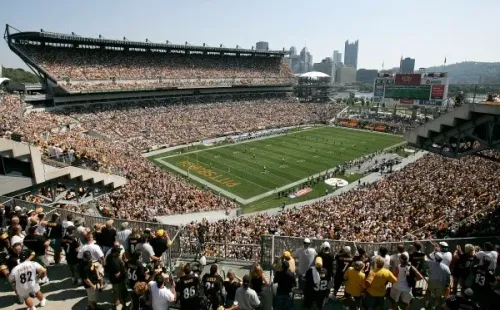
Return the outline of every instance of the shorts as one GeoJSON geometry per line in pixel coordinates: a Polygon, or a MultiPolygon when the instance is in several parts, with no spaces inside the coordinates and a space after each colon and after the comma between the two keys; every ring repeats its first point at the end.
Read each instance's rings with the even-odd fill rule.
{"type": "Polygon", "coordinates": [[[61,239],[51,239],[50,242],[50,246],[54,251],[56,253],[60,253],[61,251],[61,239]]]}
{"type": "Polygon", "coordinates": [[[364,299],[363,300],[363,305],[367,308],[375,308],[379,307],[382,308],[384,307],[385,297],[383,296],[373,296],[368,293],[366,293],[366,295],[364,299]]]}
{"type": "Polygon", "coordinates": [[[94,288],[86,288],[86,290],[88,298],[88,303],[97,303],[97,290],[94,288]]]}
{"type": "Polygon", "coordinates": [[[112,295],[113,299],[117,299],[123,302],[125,302],[126,301],[128,296],[128,291],[125,282],[120,282],[122,283],[112,284],[112,295]]]}
{"type": "Polygon", "coordinates": [[[33,285],[32,290],[27,290],[21,289],[17,291],[18,296],[23,300],[29,297],[30,297],[30,293],[35,293],[39,291],[40,291],[40,287],[38,284],[34,284],[36,285],[33,285]]]}
{"type": "Polygon", "coordinates": [[[445,295],[446,289],[446,288],[439,284],[433,282],[429,282],[428,285],[427,291],[434,297],[441,297],[445,295]]]}
{"type": "Polygon", "coordinates": [[[390,292],[390,296],[393,301],[397,303],[398,302],[402,302],[405,304],[409,304],[413,298],[411,291],[402,291],[394,287],[392,287],[390,292]]]}
{"type": "Polygon", "coordinates": [[[101,263],[97,262],[94,262],[94,264],[96,268],[100,279],[104,276],[104,269],[101,263]]]}

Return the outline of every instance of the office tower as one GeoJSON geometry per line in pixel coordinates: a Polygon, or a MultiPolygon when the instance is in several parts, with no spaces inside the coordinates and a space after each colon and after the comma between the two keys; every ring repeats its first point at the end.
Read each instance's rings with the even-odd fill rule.
{"type": "Polygon", "coordinates": [[[351,67],[357,69],[358,57],[358,53],[359,41],[357,40],[353,43],[349,43],[348,39],[345,43],[344,62],[345,66],[347,67],[351,67]]]}
{"type": "Polygon", "coordinates": [[[414,71],[415,63],[415,59],[413,59],[408,57],[406,58],[401,60],[400,71],[402,73],[413,73],[414,71]]]}
{"type": "Polygon", "coordinates": [[[336,63],[342,63],[342,53],[341,53],[337,50],[336,49],[333,53],[333,62],[336,63]]]}

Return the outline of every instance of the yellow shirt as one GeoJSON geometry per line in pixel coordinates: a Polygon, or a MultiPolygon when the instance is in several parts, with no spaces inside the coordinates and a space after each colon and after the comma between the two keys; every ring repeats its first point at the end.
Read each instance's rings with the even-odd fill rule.
{"type": "Polygon", "coordinates": [[[386,294],[386,288],[387,282],[394,283],[398,280],[389,269],[384,268],[376,269],[371,271],[367,279],[366,280],[369,284],[367,291],[371,296],[378,297],[384,297],[386,294]]]}
{"type": "Polygon", "coordinates": [[[350,294],[351,296],[355,297],[359,297],[363,294],[364,288],[365,274],[361,271],[356,271],[353,267],[349,267],[347,271],[346,271],[344,275],[344,279],[346,280],[345,287],[345,292],[350,294]]]}

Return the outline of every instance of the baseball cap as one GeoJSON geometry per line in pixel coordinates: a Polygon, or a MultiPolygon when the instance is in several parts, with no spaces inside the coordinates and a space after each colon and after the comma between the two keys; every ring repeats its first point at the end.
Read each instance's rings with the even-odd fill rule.
{"type": "Polygon", "coordinates": [[[15,206],[14,211],[16,212],[20,212],[22,210],[20,206],[15,206]]]}
{"type": "Polygon", "coordinates": [[[162,229],[158,229],[160,230],[156,230],[155,235],[158,237],[163,237],[164,233],[164,230],[162,229]]]}
{"type": "Polygon", "coordinates": [[[344,246],[343,249],[346,253],[350,253],[351,251],[351,247],[349,246],[344,246]]]}
{"type": "Polygon", "coordinates": [[[329,242],[325,241],[322,245],[322,248],[330,248],[330,246],[329,242]]]}
{"type": "Polygon", "coordinates": [[[27,213],[28,217],[29,216],[34,212],[36,211],[33,210],[29,210],[27,213]]]}
{"type": "Polygon", "coordinates": [[[283,254],[283,256],[284,258],[289,260],[290,258],[291,260],[291,253],[289,251],[285,251],[283,254]]]}
{"type": "Polygon", "coordinates": [[[443,259],[443,255],[440,253],[438,252],[437,251],[434,255],[436,261],[441,261],[443,259]]]}
{"type": "Polygon", "coordinates": [[[323,259],[319,256],[317,257],[316,257],[315,261],[315,265],[318,266],[323,266],[323,259]]]}
{"type": "Polygon", "coordinates": [[[311,241],[309,238],[305,238],[303,242],[308,244],[312,242],[311,241]]]}
{"type": "Polygon", "coordinates": [[[439,245],[443,247],[448,247],[448,244],[446,242],[442,241],[443,242],[439,242],[439,245]]]}

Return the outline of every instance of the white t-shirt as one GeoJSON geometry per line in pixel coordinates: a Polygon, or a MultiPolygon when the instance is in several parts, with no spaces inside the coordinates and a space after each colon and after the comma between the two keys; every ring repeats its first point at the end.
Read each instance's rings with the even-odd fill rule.
{"type": "MultiPolygon", "coordinates": [[[[383,268],[390,269],[390,266],[391,258],[387,253],[384,258],[383,256],[384,261],[384,265],[383,268]]],[[[376,257],[379,255],[378,252],[375,252],[375,255],[373,256],[371,262],[373,267],[374,266],[376,265],[375,260],[376,262],[376,257]]]]}
{"type": "Polygon", "coordinates": [[[168,310],[169,306],[170,303],[174,302],[175,298],[174,294],[168,289],[164,286],[162,288],[158,288],[157,283],[154,281],[150,281],[149,284],[153,310],[168,310]]]}
{"type": "Polygon", "coordinates": [[[476,257],[479,259],[481,265],[483,260],[483,259],[485,256],[489,256],[491,260],[490,264],[489,269],[494,271],[496,268],[498,256],[498,252],[494,251],[480,251],[476,253],[476,257]]]}
{"type": "Polygon", "coordinates": [[[309,268],[313,265],[315,257],[316,257],[317,253],[315,249],[311,247],[307,247],[309,248],[302,248],[297,250],[295,254],[297,255],[295,255],[299,260],[298,273],[302,275],[305,275],[309,268]]]}
{"type": "Polygon", "coordinates": [[[71,226],[74,226],[74,223],[72,221],[64,220],[63,222],[62,220],[63,236],[66,235],[66,229],[71,226]]]}
{"type": "Polygon", "coordinates": [[[15,280],[16,290],[19,296],[23,298],[28,297],[30,293],[35,293],[40,290],[38,283],[38,271],[43,270],[43,267],[39,263],[30,261],[25,261],[14,267],[9,276],[9,281],[14,282],[15,280]]]}
{"type": "Polygon", "coordinates": [[[407,292],[411,291],[411,289],[407,280],[406,273],[406,267],[401,267],[400,264],[397,268],[399,269],[397,280],[397,282],[393,284],[393,287],[399,290],[400,291],[407,292]]]}
{"type": "Polygon", "coordinates": [[[399,253],[391,255],[390,260],[390,265],[391,271],[396,267],[400,265],[400,261],[399,259],[401,255],[401,254],[405,254],[408,259],[409,257],[408,251],[407,253],[406,251],[402,253],[399,253]]]}
{"type": "Polygon", "coordinates": [[[78,259],[82,259],[83,257],[83,253],[86,251],[90,251],[90,252],[92,256],[92,261],[94,262],[99,261],[100,258],[103,258],[104,255],[101,249],[97,244],[93,243],[89,244],[86,244],[82,246],[77,256],[78,259]]]}
{"type": "MultiPolygon", "coordinates": [[[[435,253],[439,253],[441,254],[443,258],[441,262],[447,266],[449,267],[451,263],[452,259],[452,253],[450,252],[443,252],[439,251],[435,253]]],[[[434,252],[429,255],[429,257],[433,260],[435,260],[434,252]]]]}

